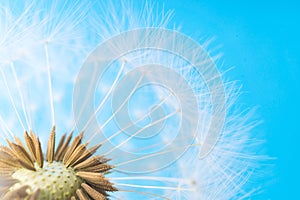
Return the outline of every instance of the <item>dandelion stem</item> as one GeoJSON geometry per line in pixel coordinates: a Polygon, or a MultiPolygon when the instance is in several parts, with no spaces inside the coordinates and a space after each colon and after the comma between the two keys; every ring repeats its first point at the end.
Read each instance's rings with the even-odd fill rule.
{"type": "Polygon", "coordinates": [[[50,102],[51,116],[52,122],[52,126],[56,125],[55,124],[55,116],[54,107],[53,90],[52,85],[51,72],[51,68],[49,60],[48,43],[49,42],[45,42],[45,47],[44,45],[45,50],[46,62],[48,78],[49,97],[50,102]]]}
{"type": "MultiPolygon", "coordinates": [[[[105,121],[99,129],[100,129],[101,132],[102,130],[115,116],[124,106],[128,101],[135,91],[136,89],[137,88],[144,77],[144,75],[141,75],[141,76],[136,83],[134,87],[130,93],[124,101],[111,116],[105,121]]],[[[88,142],[91,142],[92,138],[93,140],[94,138],[98,133],[97,131],[90,139],[88,142]]]]}
{"type": "Polygon", "coordinates": [[[14,110],[21,125],[24,131],[25,130],[26,130],[24,123],[22,121],[20,114],[17,109],[15,101],[11,93],[11,90],[8,85],[7,79],[3,71],[2,67],[0,67],[1,74],[3,78],[4,82],[6,88],[11,102],[14,110]]]}
{"type": "Polygon", "coordinates": [[[194,189],[193,188],[189,188],[173,187],[161,186],[145,185],[128,184],[118,183],[113,183],[117,186],[121,186],[132,187],[136,188],[153,189],[166,190],[185,191],[194,191],[194,189]]]}
{"type": "Polygon", "coordinates": [[[3,120],[2,116],[0,114],[0,123],[2,131],[3,131],[7,138],[6,138],[1,134],[0,134],[3,140],[3,141],[7,139],[9,136],[10,133],[10,135],[13,139],[14,135],[12,131],[3,120]],[[6,132],[9,132],[9,135],[8,133],[6,132]]]}
{"type": "Polygon", "coordinates": [[[104,144],[115,137],[121,133],[125,130],[131,127],[135,124],[136,124],[141,121],[143,120],[152,113],[157,110],[160,106],[161,105],[172,95],[169,95],[165,98],[158,104],[154,107],[153,108],[149,114],[145,114],[135,121],[131,123],[130,123],[123,128],[118,131],[114,133],[104,141],[101,144],[103,145],[104,144]]]}
{"type": "Polygon", "coordinates": [[[113,165],[117,168],[119,166],[125,165],[130,163],[138,161],[149,158],[165,154],[172,152],[178,151],[182,151],[182,150],[187,148],[187,146],[189,147],[196,146],[200,146],[200,144],[189,144],[191,145],[182,146],[175,148],[166,150],[166,151],[157,152],[157,153],[148,154],[144,156],[139,157],[131,160],[128,160],[124,162],[122,162],[116,165],[113,165]]]}
{"type": "MultiPolygon", "coordinates": [[[[128,192],[139,194],[145,195],[149,196],[156,197],[167,200],[169,200],[171,199],[163,196],[148,192],[141,191],[135,190],[126,190],[123,189],[119,191],[128,192]]],[[[116,198],[118,199],[122,199],[122,200],[125,198],[116,198]]]]}
{"type": "Polygon", "coordinates": [[[20,100],[21,100],[21,104],[24,116],[28,129],[30,130],[31,128],[27,115],[27,113],[23,97],[20,86],[19,80],[16,73],[14,64],[15,63],[11,62],[11,67],[15,81],[16,81],[17,88],[20,100]]]}
{"type": "Polygon", "coordinates": [[[120,180],[150,180],[157,181],[165,183],[167,182],[174,183],[179,183],[177,182],[183,183],[190,184],[191,181],[187,179],[176,178],[168,177],[162,177],[146,176],[132,176],[128,177],[113,177],[108,179],[113,181],[120,180]]]}
{"type": "Polygon", "coordinates": [[[118,148],[126,143],[131,139],[146,129],[152,126],[169,118],[173,116],[179,112],[177,110],[172,113],[170,113],[170,114],[163,117],[157,120],[152,123],[145,126],[138,131],[133,134],[128,138],[118,145],[116,146],[106,153],[103,155],[108,155],[118,148]]]}
{"type": "Polygon", "coordinates": [[[97,115],[103,106],[104,104],[107,100],[114,88],[116,84],[119,79],[124,67],[126,62],[124,61],[123,61],[121,66],[115,79],[109,90],[106,94],[104,98],[98,106],[94,113],[89,119],[82,130],[85,130],[87,127],[91,122],[93,118],[93,117],[97,116],[97,115]]]}

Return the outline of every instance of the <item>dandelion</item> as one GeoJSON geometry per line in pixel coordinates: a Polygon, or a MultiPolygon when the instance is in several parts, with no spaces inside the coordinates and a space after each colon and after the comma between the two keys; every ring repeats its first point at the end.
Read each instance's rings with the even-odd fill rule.
{"type": "Polygon", "coordinates": [[[99,145],[88,150],[86,148],[87,144],[82,144],[82,134],[78,136],[71,142],[72,134],[65,140],[65,134],[61,139],[55,152],[55,129],[53,128],[49,139],[45,162],[44,160],[40,142],[34,133],[30,132],[30,136],[25,131],[25,139],[29,153],[18,137],[15,143],[8,141],[9,148],[2,147],[1,151],[1,163],[2,177],[5,181],[1,186],[4,193],[3,199],[76,199],[75,194],[81,199],[88,199],[87,195],[94,199],[107,199],[107,191],[117,191],[112,185],[103,175],[103,173],[108,173],[112,166],[106,164],[108,160],[102,157],[92,155],[100,146],[99,145]]]}
{"type": "Polygon", "coordinates": [[[263,157],[255,155],[255,151],[260,148],[261,143],[252,139],[251,132],[258,122],[252,120],[250,111],[241,112],[235,102],[240,89],[235,82],[225,82],[224,75],[216,67],[217,56],[213,57],[205,50],[209,44],[198,42],[181,33],[178,28],[169,28],[172,15],[172,11],[165,11],[158,5],[148,2],[137,4],[132,1],[111,2],[75,1],[53,1],[37,2],[28,0],[22,3],[11,1],[3,1],[0,5],[0,93],[1,100],[0,117],[1,142],[0,153],[0,199],[202,199],[240,199],[248,197],[257,192],[250,183],[263,157]],[[18,136],[25,131],[24,137],[18,136]]]}

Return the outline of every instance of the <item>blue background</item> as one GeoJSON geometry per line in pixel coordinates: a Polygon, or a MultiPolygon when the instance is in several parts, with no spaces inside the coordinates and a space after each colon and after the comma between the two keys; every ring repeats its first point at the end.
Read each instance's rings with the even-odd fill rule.
{"type": "Polygon", "coordinates": [[[300,143],[299,128],[300,122],[299,117],[300,109],[299,105],[300,101],[300,30],[300,1],[283,0],[269,1],[256,0],[240,1],[194,0],[152,0],[164,4],[167,9],[174,9],[175,13],[173,22],[182,26],[182,32],[195,38],[216,38],[209,50],[223,53],[220,64],[225,68],[235,67],[226,74],[232,80],[240,80],[243,85],[243,94],[240,99],[240,103],[250,107],[258,106],[257,116],[264,121],[259,127],[260,132],[265,135],[267,154],[277,159],[272,161],[275,165],[269,173],[263,192],[261,199],[300,199],[299,188],[300,173],[299,154],[300,143]]]}
{"type": "Polygon", "coordinates": [[[299,114],[300,90],[299,85],[300,47],[300,13],[300,4],[295,1],[260,1],[256,0],[248,1],[226,1],[198,0],[182,1],[164,0],[166,9],[174,9],[175,13],[174,22],[180,22],[183,32],[194,37],[215,38],[212,47],[216,47],[219,52],[223,52],[221,65],[225,68],[235,67],[229,73],[230,80],[240,80],[243,85],[243,94],[239,101],[249,106],[258,106],[257,113],[264,123],[258,127],[264,135],[268,155],[275,157],[273,170],[267,173],[269,177],[265,185],[261,199],[300,199],[299,190],[299,168],[299,146],[300,141],[299,132],[299,114]]]}

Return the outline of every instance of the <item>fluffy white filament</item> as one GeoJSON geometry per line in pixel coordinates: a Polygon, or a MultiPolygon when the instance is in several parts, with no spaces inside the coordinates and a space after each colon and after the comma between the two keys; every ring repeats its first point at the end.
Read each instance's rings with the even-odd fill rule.
{"type": "MultiPolygon", "coordinates": [[[[225,123],[215,148],[205,157],[200,160],[199,156],[203,142],[208,133],[209,124],[212,117],[212,109],[209,91],[197,72],[192,70],[188,62],[168,53],[147,49],[121,56],[112,66],[121,66],[119,70],[109,70],[110,76],[103,77],[95,91],[87,91],[95,93],[95,105],[86,105],[85,101],[74,103],[72,97],[77,74],[88,55],[102,42],[121,33],[139,28],[173,28],[170,22],[173,12],[163,10],[161,6],[149,2],[121,1],[41,1],[28,1],[21,2],[5,0],[0,2],[0,126],[1,144],[8,138],[12,138],[14,134],[22,134],[24,130],[32,129],[45,144],[47,139],[47,135],[53,124],[56,125],[58,135],[76,128],[71,106],[88,106],[95,107],[95,116],[101,125],[100,129],[94,130],[84,139],[93,143],[111,143],[116,147],[111,149],[100,149],[99,154],[103,153],[117,162],[119,158],[113,152],[118,148],[128,151],[149,153],[145,157],[133,158],[114,163],[116,167],[108,177],[121,190],[112,194],[111,199],[241,199],[246,198],[257,192],[256,184],[251,184],[251,179],[255,180],[259,161],[264,158],[256,154],[261,145],[251,133],[258,122],[252,120],[251,109],[244,111],[234,104],[240,93],[240,87],[234,82],[223,81],[226,95],[226,114],[225,123]],[[132,123],[120,129],[116,129],[110,124],[119,110],[113,113],[109,110],[112,90],[122,76],[149,61],[169,66],[186,79],[197,99],[199,114],[199,124],[194,141],[190,145],[185,153],[171,164],[157,171],[144,174],[125,173],[117,168],[132,162],[142,167],[143,159],[150,158],[154,160],[153,166],[159,168],[159,156],[183,150],[185,146],[179,146],[169,151],[156,152],[155,149],[162,148],[172,140],[173,135],[169,133],[159,139],[138,144],[134,137],[147,128],[165,122],[164,127],[175,132],[178,130],[172,126],[180,121],[180,107],[175,96],[167,90],[149,89],[140,94],[132,92],[128,98],[136,99],[137,103],[132,101],[124,102],[129,104],[129,109],[136,108],[131,112],[132,123]],[[152,97],[156,104],[152,109],[145,111],[139,102],[149,103],[142,96],[152,97]],[[143,127],[132,135],[121,135],[134,124],[143,127]],[[150,115],[163,107],[169,112],[155,120],[150,115]],[[97,139],[99,134],[108,134],[103,142],[97,139]]],[[[166,74],[155,74],[163,78],[171,78],[166,74]]],[[[129,41],[125,41],[114,48],[120,48],[129,41]]],[[[87,129],[91,120],[82,126],[87,129]]]]}

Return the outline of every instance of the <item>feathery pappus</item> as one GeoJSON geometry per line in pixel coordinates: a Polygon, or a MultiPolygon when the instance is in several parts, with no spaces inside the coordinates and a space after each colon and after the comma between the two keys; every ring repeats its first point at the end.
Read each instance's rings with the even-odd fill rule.
{"type": "Polygon", "coordinates": [[[28,0],[21,2],[10,0],[3,0],[0,4],[0,168],[0,199],[7,199],[160,199],[244,199],[258,192],[260,186],[254,187],[251,181],[256,179],[261,160],[266,158],[258,153],[263,146],[261,141],[255,140],[254,129],[259,122],[253,119],[253,109],[242,109],[235,103],[242,89],[237,82],[228,80],[218,65],[219,54],[208,52],[211,43],[203,40],[198,41],[182,33],[180,28],[172,26],[172,17],[176,11],[164,10],[163,6],[153,1],[81,1],[42,1],[28,0]]]}

